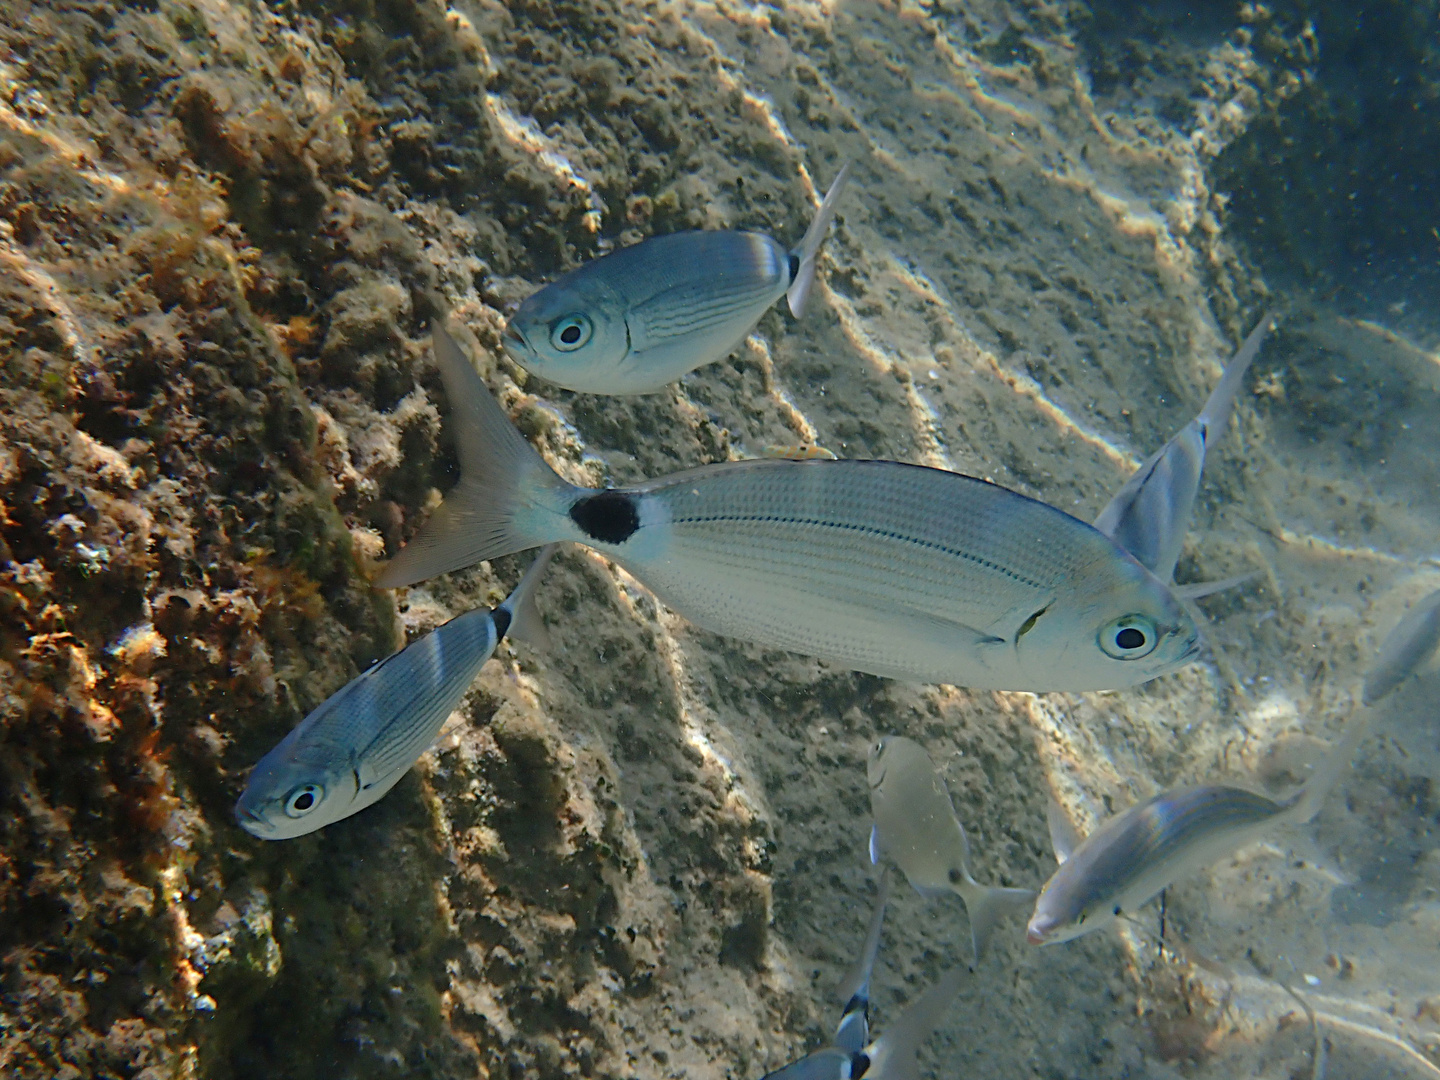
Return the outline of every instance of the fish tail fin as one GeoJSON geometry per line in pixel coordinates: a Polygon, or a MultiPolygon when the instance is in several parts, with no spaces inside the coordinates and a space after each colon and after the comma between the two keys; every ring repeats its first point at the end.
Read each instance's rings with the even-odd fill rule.
{"type": "Polygon", "coordinates": [[[787,292],[787,298],[792,315],[798,318],[803,314],[815,276],[815,259],[824,241],[835,214],[836,206],[848,180],[850,166],[848,161],[836,176],[799,245],[793,251],[800,262],[787,292]]]}
{"type": "Polygon", "coordinates": [[[864,1052],[870,1063],[865,1075],[890,1080],[917,1080],[919,1074],[916,1056],[919,1048],[931,1033],[958,992],[969,969],[962,965],[950,969],[899,1016],[864,1052]]]}
{"type": "MultiPolygon", "coordinates": [[[[841,1001],[847,1002],[844,1012],[850,1012],[856,998],[861,998],[861,1006],[870,999],[870,974],[876,967],[876,956],[880,949],[880,931],[886,921],[886,905],[890,899],[890,877],[881,872],[874,910],[870,914],[870,926],[865,932],[865,943],[859,958],[838,989],[841,1001]]],[[[869,1040],[863,1040],[859,1045],[864,1045],[869,1040]]]]}
{"type": "Polygon", "coordinates": [[[1356,750],[1370,730],[1373,714],[1367,710],[1350,719],[1341,737],[1320,762],[1301,788],[1287,800],[1285,816],[1291,822],[1301,824],[1308,822],[1316,816],[1334,785],[1349,766],[1356,750]]]}
{"type": "Polygon", "coordinates": [[[546,518],[563,517],[576,489],[558,476],[519,433],[453,338],[438,321],[432,323],[433,350],[449,397],[462,477],[424,526],[375,579],[378,588],[406,585],[485,560],[565,537],[558,521],[550,528],[546,518]]]}
{"type": "Polygon", "coordinates": [[[975,960],[979,960],[995,927],[1007,913],[1027,908],[1033,903],[1037,894],[1032,890],[1025,889],[981,886],[972,880],[959,887],[969,917],[975,960]]]}
{"type": "Polygon", "coordinates": [[[549,635],[535,601],[535,593],[541,576],[557,550],[558,545],[552,544],[544,548],[527,570],[514,590],[500,606],[512,617],[507,632],[512,639],[523,641],[536,648],[549,651],[550,643],[549,635]]]}
{"type": "Polygon", "coordinates": [[[1227,426],[1246,373],[1257,355],[1265,337],[1277,320],[1276,314],[1272,311],[1265,314],[1226,367],[1219,382],[1207,400],[1198,418],[1207,439],[1209,431],[1223,432],[1227,426]]]}

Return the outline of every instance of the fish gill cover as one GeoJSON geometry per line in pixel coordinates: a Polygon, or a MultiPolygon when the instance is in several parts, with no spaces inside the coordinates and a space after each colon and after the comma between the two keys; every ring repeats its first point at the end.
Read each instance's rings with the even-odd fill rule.
{"type": "MultiPolygon", "coordinates": [[[[1050,873],[1045,792],[1100,792],[1118,808],[1171,782],[1228,768],[1294,782],[1312,756],[1298,730],[1334,736],[1365,658],[1412,601],[1434,589],[1437,386],[1419,263],[1431,256],[1432,5],[1241,4],[1195,23],[1162,4],[618,2],[18,1],[0,10],[0,1071],[19,1077],[758,1076],[829,1040],[830,992],[855,957],[867,909],[865,751],[875,733],[910,734],[941,764],[983,881],[1034,888],[1050,873]],[[956,468],[1092,519],[1136,463],[1191,418],[1244,332],[1277,299],[1289,310],[1210,466],[1178,576],[1187,582],[1265,568],[1260,584],[1206,601],[1212,660],[1127,694],[1033,697],[891,683],[696,631],[599,558],[566,552],[540,588],[553,648],[499,653],[434,751],[379,805],[308,838],[263,845],[235,827],[230,810],[252,764],[314,706],[377,659],[463,610],[501,601],[523,564],[508,558],[392,595],[368,584],[459,475],[427,324],[447,312],[515,422],[569,480],[598,487],[794,444],[956,468]],[[848,160],[853,174],[804,322],[772,309],[734,356],[643,399],[577,396],[526,378],[500,348],[507,313],[537,286],[616,246],[691,227],[801,235],[824,183],[848,160]]],[[[1395,708],[1399,743],[1367,751],[1350,800],[1332,801],[1308,856],[1235,865],[1175,893],[1167,912],[1198,952],[1247,971],[1244,951],[1287,958],[1324,985],[1333,1068],[1433,1070],[1440,1039],[1433,740],[1417,735],[1423,686],[1395,708]]],[[[1290,999],[1261,979],[1221,981],[1138,938],[1099,935],[1043,952],[1001,933],[923,1058],[980,1075],[1287,1075],[1309,1046],[1290,999]]],[[[957,912],[894,898],[874,994],[884,1026],[950,965],[963,939],[957,912]]]]}

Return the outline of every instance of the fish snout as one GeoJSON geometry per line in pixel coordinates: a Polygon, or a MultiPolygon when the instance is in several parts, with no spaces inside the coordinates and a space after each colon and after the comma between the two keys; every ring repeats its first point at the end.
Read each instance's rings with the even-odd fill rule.
{"type": "Polygon", "coordinates": [[[1052,924],[1046,919],[1036,914],[1029,922],[1026,929],[1026,939],[1029,944],[1038,946],[1048,943],[1050,932],[1053,928],[1052,924]]]}
{"type": "Polygon", "coordinates": [[[258,809],[247,805],[243,798],[236,804],[234,812],[236,820],[242,829],[259,838],[267,838],[273,830],[267,819],[260,813],[258,809]]]}
{"type": "Polygon", "coordinates": [[[532,352],[522,333],[512,324],[508,324],[502,334],[502,343],[509,350],[524,355],[532,352]]]}

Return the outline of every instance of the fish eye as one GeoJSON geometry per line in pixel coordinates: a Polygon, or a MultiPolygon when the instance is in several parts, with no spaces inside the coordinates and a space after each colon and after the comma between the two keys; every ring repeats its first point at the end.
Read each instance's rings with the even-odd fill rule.
{"type": "Polygon", "coordinates": [[[1100,630],[1097,639],[1099,646],[1109,656],[1118,660],[1132,660],[1142,658],[1150,654],[1158,643],[1160,635],[1153,621],[1142,614],[1130,614],[1111,621],[1100,630]]]}
{"type": "Polygon", "coordinates": [[[577,350],[589,342],[593,333],[593,325],[588,317],[579,313],[572,313],[559,318],[551,325],[550,334],[551,343],[557,349],[564,352],[577,350]]]}
{"type": "Polygon", "coordinates": [[[325,795],[323,787],[312,783],[303,785],[293,790],[288,797],[285,804],[285,813],[292,818],[303,817],[317,807],[325,795]]]}

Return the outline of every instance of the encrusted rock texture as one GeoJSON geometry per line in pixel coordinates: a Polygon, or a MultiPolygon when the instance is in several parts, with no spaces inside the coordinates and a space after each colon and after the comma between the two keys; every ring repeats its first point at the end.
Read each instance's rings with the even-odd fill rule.
{"type": "MultiPolygon", "coordinates": [[[[756,1076],[821,1043],[836,1017],[828,994],[859,944],[872,887],[863,864],[865,745],[877,730],[924,736],[946,768],[984,880],[1034,886],[1048,873],[1042,771],[1024,698],[898,686],[694,631],[597,557],[566,551],[540,591],[552,647],[503,646],[434,752],[379,805],[318,835],[267,845],[238,830],[230,811],[252,763],[327,695],[418,632],[508,591],[527,557],[501,559],[395,595],[370,588],[372,569],[410,535],[458,473],[427,337],[432,318],[451,324],[523,431],[577,482],[621,482],[814,438],[845,454],[948,462],[1068,507],[1097,508],[1124,472],[1095,442],[1026,411],[1043,390],[1148,449],[1188,418],[1213,362],[1256,316],[1264,293],[1219,233],[1220,206],[1196,176],[1169,220],[1129,222],[1082,185],[1052,182],[1083,155],[1138,188],[1188,168],[1188,137],[1097,132],[1063,11],[977,4],[973,17],[884,4],[757,15],[746,7],[591,0],[440,5],[428,0],[15,2],[0,13],[0,1072],[22,1078],[756,1076]],[[498,352],[506,311],[533,287],[615,245],[682,228],[740,226],[798,239],[822,189],[845,159],[861,174],[831,246],[829,303],[799,332],[775,311],[737,357],[645,399],[586,398],[536,384],[498,352]],[[932,87],[945,31],[962,36],[1027,109],[932,87]],[[973,338],[951,324],[932,278],[976,312],[973,338]],[[883,236],[930,262],[906,268],[869,255],[883,236]],[[1174,369],[1134,365],[1135,356],[1181,356],[1174,369]],[[934,383],[933,424],[914,403],[934,383]]],[[[1117,944],[1103,941],[1036,960],[1013,933],[963,996],[965,1019],[936,1052],[980,1070],[1068,1068],[1083,1047],[1095,1075],[1125,1075],[1145,1038],[1117,944]]],[[[955,913],[887,935],[908,998],[967,950],[955,913]]],[[[1214,77],[1217,133],[1285,98],[1277,75],[1254,60],[1214,77]]],[[[1152,703],[1210,690],[1210,673],[1188,673],[1147,692],[1152,703]]]]}

